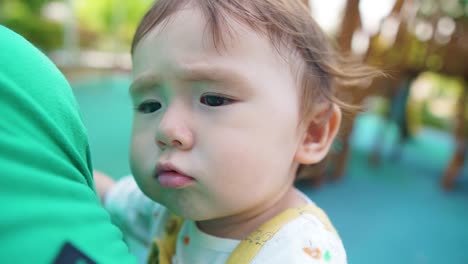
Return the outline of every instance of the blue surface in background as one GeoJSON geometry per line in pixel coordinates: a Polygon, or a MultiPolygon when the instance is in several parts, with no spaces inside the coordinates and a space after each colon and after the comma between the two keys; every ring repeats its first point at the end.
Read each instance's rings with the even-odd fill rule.
{"type": "MultiPolygon", "coordinates": [[[[387,153],[393,143],[396,133],[395,127],[387,128],[388,140],[383,142],[384,153],[381,165],[375,169],[368,165],[368,154],[376,141],[376,134],[383,121],[377,117],[366,113],[359,117],[357,125],[352,137],[352,151],[347,173],[340,182],[328,183],[317,189],[304,184],[298,186],[302,190],[327,212],[341,235],[348,254],[349,263],[369,264],[382,263],[412,263],[416,264],[429,263],[468,263],[468,169],[464,168],[453,192],[448,193],[442,190],[439,183],[441,174],[451,156],[455,144],[448,134],[424,128],[413,140],[404,145],[401,159],[392,160],[387,153]]],[[[125,76],[114,76],[102,79],[98,78],[72,83],[78,101],[81,109],[84,122],[88,129],[94,165],[95,168],[119,178],[130,173],[127,160],[131,126],[132,108],[127,90],[131,81],[125,76]]]]}
{"type": "Polygon", "coordinates": [[[353,134],[353,150],[347,172],[342,181],[325,185],[320,190],[307,187],[300,188],[305,192],[329,214],[340,233],[347,250],[350,263],[468,263],[468,194],[467,169],[465,168],[455,190],[449,193],[442,190],[440,184],[440,176],[448,161],[454,146],[448,135],[430,130],[422,130],[417,137],[404,146],[401,159],[396,161],[386,157],[378,168],[374,168],[368,165],[368,154],[374,143],[377,129],[383,120],[371,115],[362,115],[353,134]]]}

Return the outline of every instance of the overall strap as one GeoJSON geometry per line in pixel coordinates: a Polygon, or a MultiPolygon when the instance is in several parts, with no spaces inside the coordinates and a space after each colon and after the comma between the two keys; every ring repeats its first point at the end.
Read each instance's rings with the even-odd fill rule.
{"type": "Polygon", "coordinates": [[[327,216],[320,208],[312,204],[288,209],[268,221],[253,232],[237,246],[230,256],[226,263],[229,264],[246,264],[250,263],[264,245],[286,224],[291,221],[304,214],[311,214],[317,217],[324,225],[326,229],[333,233],[337,233],[327,216]]]}
{"type": "MultiPolygon", "coordinates": [[[[276,216],[262,225],[252,233],[237,246],[231,254],[226,263],[229,264],[246,264],[250,263],[264,245],[286,224],[304,214],[311,214],[318,218],[330,232],[337,233],[327,216],[322,209],[313,204],[307,204],[305,206],[290,208],[276,216]]],[[[148,264],[170,264],[176,248],[176,241],[182,225],[183,219],[175,215],[171,215],[167,225],[162,239],[154,239],[148,260],[148,264]]]]}
{"type": "Polygon", "coordinates": [[[157,238],[153,240],[150,251],[147,263],[150,264],[171,264],[172,258],[175,253],[177,238],[184,220],[181,217],[171,214],[168,221],[167,221],[164,233],[162,239],[157,238]]]}

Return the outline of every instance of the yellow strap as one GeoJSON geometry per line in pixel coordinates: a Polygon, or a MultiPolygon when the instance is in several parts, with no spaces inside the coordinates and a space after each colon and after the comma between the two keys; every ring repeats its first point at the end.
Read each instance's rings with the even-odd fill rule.
{"type": "Polygon", "coordinates": [[[166,225],[165,231],[162,239],[154,239],[153,243],[151,247],[150,252],[147,263],[150,264],[171,264],[172,257],[175,253],[177,238],[181,227],[184,220],[180,217],[175,215],[171,215],[166,225]]]}
{"type": "Polygon", "coordinates": [[[291,208],[281,213],[265,223],[252,233],[237,246],[230,256],[226,263],[229,264],[248,264],[257,254],[264,245],[287,223],[301,215],[306,213],[314,215],[321,221],[330,232],[337,232],[326,215],[318,206],[310,204],[301,207],[291,208]]]}
{"type": "MultiPolygon", "coordinates": [[[[336,233],[336,231],[325,213],[319,207],[309,204],[301,207],[291,208],[281,213],[265,223],[249,235],[246,239],[242,240],[232,253],[226,263],[229,264],[248,264],[257,254],[264,245],[287,223],[303,214],[311,214],[317,217],[325,226],[331,232],[336,233]]],[[[172,257],[175,253],[177,239],[183,220],[179,216],[171,215],[169,220],[162,240],[155,239],[152,246],[148,260],[148,264],[170,264],[172,257]]]]}

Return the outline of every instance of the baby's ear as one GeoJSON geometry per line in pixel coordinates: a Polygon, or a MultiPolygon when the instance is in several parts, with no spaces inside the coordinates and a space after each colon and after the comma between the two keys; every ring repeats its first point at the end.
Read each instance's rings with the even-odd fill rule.
{"type": "Polygon", "coordinates": [[[301,140],[295,155],[295,161],[302,165],[315,164],[323,160],[328,153],[334,139],[338,132],[341,121],[341,110],[334,103],[331,108],[327,107],[318,111],[316,115],[304,121],[301,140]]]}

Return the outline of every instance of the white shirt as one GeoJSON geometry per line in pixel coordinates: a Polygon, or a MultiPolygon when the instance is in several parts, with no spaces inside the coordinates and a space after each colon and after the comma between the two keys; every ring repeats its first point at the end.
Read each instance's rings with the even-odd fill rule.
{"type": "MultiPolygon", "coordinates": [[[[280,230],[271,237],[265,238],[269,241],[263,246],[250,264],[268,263],[270,264],[281,263],[301,264],[320,263],[338,264],[347,263],[345,250],[338,235],[328,230],[318,218],[311,214],[303,214],[284,225],[280,230]]],[[[105,206],[111,215],[113,222],[120,227],[131,252],[138,257],[140,263],[146,263],[151,243],[155,237],[162,237],[169,215],[167,208],[147,198],[138,188],[132,176],[121,179],[108,193],[105,199],[105,206]]],[[[194,221],[185,220],[178,235],[176,247],[176,253],[172,260],[172,264],[212,264],[225,263],[230,255],[241,241],[217,237],[207,234],[198,229],[194,221]]],[[[306,198],[311,203],[313,202],[306,198]]]]}

